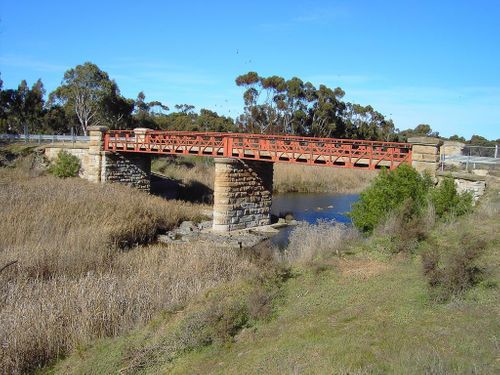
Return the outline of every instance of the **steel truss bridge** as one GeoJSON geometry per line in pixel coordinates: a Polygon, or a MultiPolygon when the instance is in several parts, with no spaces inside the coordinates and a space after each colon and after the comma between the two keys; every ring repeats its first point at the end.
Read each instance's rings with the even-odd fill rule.
{"type": "Polygon", "coordinates": [[[171,131],[146,131],[140,132],[129,130],[110,130],[105,133],[104,140],[104,151],[140,153],[164,155],[189,155],[215,157],[234,158],[267,162],[276,162],[351,168],[375,169],[385,167],[392,170],[403,163],[411,164],[412,158],[412,145],[407,143],[343,139],[303,137],[295,136],[233,133],[201,132],[171,131]]]}

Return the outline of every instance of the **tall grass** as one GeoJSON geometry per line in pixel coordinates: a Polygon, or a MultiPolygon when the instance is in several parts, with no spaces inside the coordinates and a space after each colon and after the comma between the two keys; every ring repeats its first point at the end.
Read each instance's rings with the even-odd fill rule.
{"type": "Polygon", "coordinates": [[[208,247],[187,245],[183,247],[153,246],[136,246],[154,238],[156,232],[169,228],[186,219],[196,220],[201,217],[199,207],[182,202],[170,202],[124,187],[114,185],[98,186],[77,179],[61,180],[48,176],[29,179],[17,170],[0,169],[0,267],[15,259],[19,262],[0,272],[0,367],[3,373],[22,373],[33,370],[98,337],[117,335],[146,322],[160,310],[176,308],[204,289],[248,274],[254,267],[249,260],[230,251],[208,247]]]}
{"type": "Polygon", "coordinates": [[[322,192],[345,193],[357,193],[365,189],[377,174],[376,171],[336,168],[330,167],[310,166],[276,163],[274,175],[274,190],[279,193],[290,192],[301,192],[305,193],[322,192]]]}
{"type": "Polygon", "coordinates": [[[359,238],[359,233],[354,229],[341,224],[328,221],[319,221],[315,224],[302,223],[294,228],[289,237],[289,245],[282,255],[283,259],[287,262],[293,264],[307,264],[317,260],[323,260],[330,257],[339,255],[352,244],[353,241],[359,238]]]}

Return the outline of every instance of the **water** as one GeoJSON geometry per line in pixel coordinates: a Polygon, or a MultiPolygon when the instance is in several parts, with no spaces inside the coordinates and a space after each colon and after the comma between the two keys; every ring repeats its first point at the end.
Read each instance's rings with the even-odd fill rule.
{"type": "MultiPolygon", "coordinates": [[[[342,194],[320,193],[289,193],[287,194],[281,194],[273,196],[273,201],[271,209],[271,214],[281,217],[288,213],[292,214],[295,220],[300,221],[305,221],[313,224],[320,220],[334,220],[341,223],[350,224],[351,220],[347,215],[351,210],[352,204],[358,200],[359,194],[342,194]]],[[[280,230],[280,232],[271,238],[271,243],[281,248],[287,247],[289,234],[293,229],[293,225],[280,230]]]]}

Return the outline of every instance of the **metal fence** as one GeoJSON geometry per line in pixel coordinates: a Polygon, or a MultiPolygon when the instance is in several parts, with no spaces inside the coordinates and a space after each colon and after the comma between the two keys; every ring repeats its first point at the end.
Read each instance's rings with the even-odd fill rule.
{"type": "Polygon", "coordinates": [[[458,152],[448,154],[442,151],[441,154],[441,158],[440,162],[441,170],[460,170],[469,171],[477,169],[500,169],[500,147],[498,144],[494,146],[480,146],[466,145],[458,152]]]}
{"type": "Polygon", "coordinates": [[[66,143],[87,142],[91,139],[89,136],[63,135],[53,135],[31,134],[27,135],[23,134],[0,134],[0,141],[9,142],[14,142],[37,143],[66,143]]]}

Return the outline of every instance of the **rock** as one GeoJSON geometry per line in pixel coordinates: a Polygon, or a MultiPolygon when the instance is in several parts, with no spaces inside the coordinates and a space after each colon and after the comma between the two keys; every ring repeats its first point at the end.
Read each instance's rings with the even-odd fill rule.
{"type": "Polygon", "coordinates": [[[277,229],[272,225],[268,226],[264,226],[258,227],[252,229],[253,232],[262,233],[275,234],[279,232],[279,230],[277,229]]]}
{"type": "Polygon", "coordinates": [[[479,176],[487,176],[488,174],[488,170],[480,169],[474,169],[473,168],[472,173],[479,176]]]}
{"type": "Polygon", "coordinates": [[[185,221],[183,222],[182,222],[176,232],[180,234],[189,234],[195,231],[199,231],[198,227],[191,221],[185,221]]]}
{"type": "Polygon", "coordinates": [[[198,228],[201,230],[208,229],[212,227],[213,223],[213,221],[207,220],[208,221],[203,221],[198,224],[198,228]]]}
{"type": "Polygon", "coordinates": [[[169,235],[158,235],[157,240],[160,242],[166,243],[170,243],[174,241],[169,235]]]}

